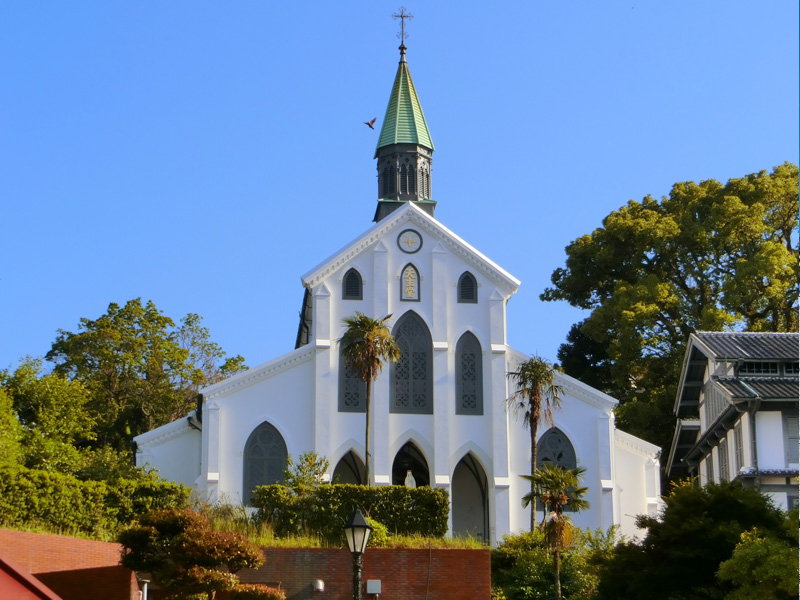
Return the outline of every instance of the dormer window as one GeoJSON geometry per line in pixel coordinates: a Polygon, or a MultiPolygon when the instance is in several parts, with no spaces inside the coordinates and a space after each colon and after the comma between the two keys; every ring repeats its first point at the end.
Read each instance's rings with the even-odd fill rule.
{"type": "Polygon", "coordinates": [[[460,277],[458,283],[458,303],[477,303],[477,283],[475,278],[470,272],[465,272],[460,277]]]}
{"type": "Polygon", "coordinates": [[[362,279],[359,273],[355,268],[351,268],[344,276],[342,286],[342,298],[345,300],[363,300],[363,288],[362,279]]]}
{"type": "Polygon", "coordinates": [[[738,372],[739,376],[746,375],[778,375],[779,372],[778,362],[758,361],[759,362],[751,361],[740,363],[738,372]]]}

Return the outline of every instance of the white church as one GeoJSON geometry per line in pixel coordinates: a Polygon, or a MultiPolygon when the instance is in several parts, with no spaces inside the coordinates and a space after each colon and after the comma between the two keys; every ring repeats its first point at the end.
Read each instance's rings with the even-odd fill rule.
{"type": "MultiPolygon", "coordinates": [[[[358,311],[376,319],[392,314],[389,324],[402,353],[399,361],[386,366],[372,388],[371,485],[403,485],[410,470],[417,485],[446,489],[451,499],[450,529],[453,534],[472,534],[495,544],[506,534],[530,529],[530,511],[520,503],[530,484],[519,476],[530,472],[530,433],[506,406],[506,400],[515,390],[507,375],[528,357],[507,345],[506,309],[521,282],[434,218],[431,184],[433,144],[401,45],[399,64],[375,154],[378,172],[378,202],[373,225],[302,276],[305,290],[296,347],[292,351],[202,390],[195,413],[135,438],[137,465],[155,467],[164,478],[184,483],[208,501],[249,502],[255,486],[282,481],[287,459],[310,451],[329,460],[331,482],[364,483],[365,386],[344,367],[337,342],[344,332],[342,320],[358,311]]],[[[562,410],[555,412],[555,426],[539,425],[538,458],[571,468],[585,466],[590,510],[572,515],[578,526],[605,529],[616,523],[624,535],[636,536],[635,515],[656,513],[660,505],[659,447],[616,429],[613,413],[617,400],[558,372],[555,381],[562,389],[562,410]]]]}

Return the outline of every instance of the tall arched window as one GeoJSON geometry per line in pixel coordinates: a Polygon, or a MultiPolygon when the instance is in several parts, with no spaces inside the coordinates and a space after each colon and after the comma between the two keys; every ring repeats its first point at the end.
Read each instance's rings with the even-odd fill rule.
{"type": "Polygon", "coordinates": [[[340,355],[339,360],[340,364],[339,373],[339,412],[365,412],[366,384],[354,371],[344,358],[340,355]]]}
{"type": "Polygon", "coordinates": [[[413,312],[409,311],[398,320],[393,330],[393,335],[401,353],[400,358],[396,363],[391,363],[391,378],[392,382],[390,411],[396,413],[433,414],[433,379],[432,340],[429,330],[421,318],[413,312]]]}
{"type": "Polygon", "coordinates": [[[471,332],[465,332],[456,344],[456,414],[469,415],[483,415],[483,410],[482,353],[479,341],[471,332]]]}
{"type": "Polygon", "coordinates": [[[565,469],[575,469],[577,465],[575,450],[568,437],[559,429],[555,427],[551,427],[542,435],[537,444],[537,467],[541,467],[544,462],[549,462],[565,469]]]}
{"type": "Polygon", "coordinates": [[[407,164],[403,164],[400,169],[400,192],[405,195],[409,193],[408,186],[408,173],[409,169],[407,164]]]}
{"type": "Polygon", "coordinates": [[[385,166],[382,172],[381,191],[381,197],[385,198],[389,196],[389,168],[385,166]]]}
{"type": "Polygon", "coordinates": [[[469,272],[464,272],[460,277],[458,283],[458,303],[477,303],[477,282],[474,276],[469,272]]]}
{"type": "Polygon", "coordinates": [[[390,166],[389,171],[389,183],[388,185],[389,191],[387,195],[388,196],[394,195],[396,191],[396,170],[394,166],[390,166]]]}
{"type": "Polygon", "coordinates": [[[362,279],[360,274],[354,267],[348,270],[343,279],[342,288],[342,298],[346,300],[360,300],[363,298],[362,283],[362,279]]]}
{"type": "MultiPolygon", "coordinates": [[[[542,466],[544,462],[549,462],[564,469],[575,469],[577,466],[576,454],[573,446],[568,437],[558,428],[552,427],[545,432],[539,440],[537,444],[537,468],[542,466]]],[[[568,503],[564,510],[571,513],[573,510],[568,503]]]]}
{"type": "Polygon", "coordinates": [[[253,431],[245,444],[244,458],[243,501],[246,505],[251,503],[254,489],[258,486],[284,482],[284,471],[287,465],[287,459],[288,455],[286,445],[281,435],[275,427],[268,422],[264,422],[253,431]]]}

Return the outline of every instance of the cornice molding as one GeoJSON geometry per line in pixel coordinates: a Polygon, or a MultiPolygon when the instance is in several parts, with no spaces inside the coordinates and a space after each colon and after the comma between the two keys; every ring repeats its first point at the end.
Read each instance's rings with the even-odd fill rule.
{"type": "Polygon", "coordinates": [[[135,437],[138,449],[143,452],[151,448],[178,437],[188,432],[193,431],[188,422],[188,417],[182,417],[182,418],[135,437]]]}
{"type": "Polygon", "coordinates": [[[614,434],[615,443],[643,457],[648,458],[655,459],[661,448],[623,431],[615,429],[614,434]]]}
{"type": "Polygon", "coordinates": [[[316,345],[306,345],[273,360],[243,372],[223,381],[201,390],[206,401],[228,394],[232,392],[255,384],[265,380],[281,372],[313,359],[317,350],[316,345]]]}
{"type": "Polygon", "coordinates": [[[305,288],[312,289],[330,275],[376,243],[380,243],[382,239],[391,232],[412,223],[423,230],[433,239],[475,268],[501,288],[508,291],[507,296],[515,293],[520,285],[519,281],[440,223],[409,202],[371,228],[358,238],[300,278],[305,288]]]}

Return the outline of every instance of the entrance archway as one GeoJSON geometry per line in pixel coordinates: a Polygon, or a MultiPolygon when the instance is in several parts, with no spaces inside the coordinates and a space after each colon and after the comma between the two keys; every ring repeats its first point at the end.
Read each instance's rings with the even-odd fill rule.
{"type": "Polygon", "coordinates": [[[488,541],[489,532],[488,481],[483,468],[471,454],[467,454],[457,465],[454,471],[452,482],[452,527],[454,535],[471,536],[488,541]]]}
{"type": "Polygon", "coordinates": [[[365,482],[365,466],[362,460],[356,453],[351,450],[340,459],[333,472],[333,482],[341,484],[350,484],[363,485],[365,482]]]}

